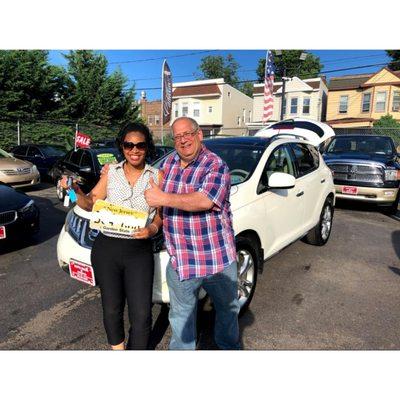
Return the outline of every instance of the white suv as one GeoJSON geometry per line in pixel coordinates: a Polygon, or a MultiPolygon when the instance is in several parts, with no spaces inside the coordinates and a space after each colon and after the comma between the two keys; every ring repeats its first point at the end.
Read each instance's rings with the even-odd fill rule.
{"type": "MultiPolygon", "coordinates": [[[[239,298],[242,310],[247,309],[255,290],[258,272],[262,271],[264,261],[278,252],[291,243],[301,238],[310,244],[323,245],[328,241],[331,231],[335,198],[335,191],[331,171],[325,164],[316,147],[309,142],[298,138],[278,134],[270,138],[252,137],[217,138],[203,141],[206,146],[226,161],[230,169],[232,186],[230,197],[237,248],[238,264],[239,298]]],[[[97,232],[89,230],[90,213],[75,206],[68,214],[58,240],[57,255],[60,266],[68,273],[72,259],[90,265],[90,253],[92,244],[97,232]]],[[[169,256],[163,246],[162,235],[154,240],[155,271],[153,291],[153,301],[159,303],[169,303],[169,296],[165,273],[169,256]]],[[[156,168],[162,163],[163,158],[155,163],[156,168]]]]}

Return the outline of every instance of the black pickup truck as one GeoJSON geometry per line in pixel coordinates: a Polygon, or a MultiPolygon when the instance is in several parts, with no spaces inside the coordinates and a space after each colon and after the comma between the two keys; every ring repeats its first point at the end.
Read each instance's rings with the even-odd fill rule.
{"type": "Polygon", "coordinates": [[[336,197],[359,201],[370,202],[385,206],[389,212],[396,213],[399,201],[400,167],[400,155],[397,151],[392,138],[388,136],[376,135],[348,134],[350,135],[338,135],[330,139],[323,152],[323,156],[328,167],[332,170],[336,192],[336,197]]]}

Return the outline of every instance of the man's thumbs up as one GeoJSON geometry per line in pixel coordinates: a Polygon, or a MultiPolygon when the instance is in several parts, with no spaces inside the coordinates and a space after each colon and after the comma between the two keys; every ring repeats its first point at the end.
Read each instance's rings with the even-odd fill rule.
{"type": "Polygon", "coordinates": [[[147,202],[150,207],[158,207],[163,206],[162,201],[165,196],[165,194],[158,186],[154,181],[153,177],[150,177],[149,182],[150,188],[146,190],[145,189],[144,195],[147,202]]]}

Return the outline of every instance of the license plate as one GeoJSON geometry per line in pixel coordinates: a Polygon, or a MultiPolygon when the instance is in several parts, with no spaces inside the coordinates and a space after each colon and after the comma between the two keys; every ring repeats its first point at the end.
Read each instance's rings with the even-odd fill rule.
{"type": "Polygon", "coordinates": [[[357,187],[343,186],[342,189],[342,193],[344,194],[357,195],[358,191],[358,189],[357,187]]]}
{"type": "Polygon", "coordinates": [[[4,226],[0,226],[0,239],[5,239],[6,237],[6,227],[4,226]]]}
{"type": "Polygon", "coordinates": [[[91,265],[78,261],[79,260],[70,259],[69,266],[70,275],[72,278],[88,284],[92,286],[95,286],[95,278],[93,269],[91,265]]]}

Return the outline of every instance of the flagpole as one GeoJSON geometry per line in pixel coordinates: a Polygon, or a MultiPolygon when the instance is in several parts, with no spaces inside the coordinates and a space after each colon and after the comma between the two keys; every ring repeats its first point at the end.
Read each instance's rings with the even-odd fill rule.
{"type": "Polygon", "coordinates": [[[162,76],[161,89],[161,120],[160,118],[161,124],[161,142],[163,146],[164,144],[164,129],[163,112],[164,106],[163,102],[164,96],[164,68],[166,61],[166,59],[164,59],[162,67],[162,76]]]}
{"type": "Polygon", "coordinates": [[[76,150],[76,139],[78,131],[78,123],[76,123],[76,128],[74,142],[74,153],[76,150]]]}

